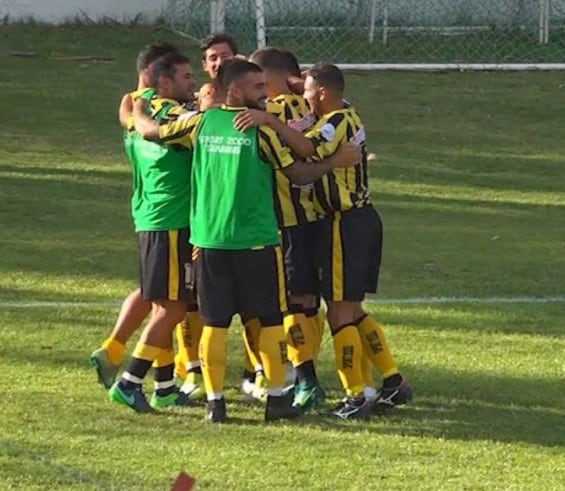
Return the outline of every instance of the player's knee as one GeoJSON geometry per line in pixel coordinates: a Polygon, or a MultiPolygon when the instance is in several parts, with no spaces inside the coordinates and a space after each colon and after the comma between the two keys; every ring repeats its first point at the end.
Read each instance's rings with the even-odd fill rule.
{"type": "Polygon", "coordinates": [[[327,319],[333,331],[334,330],[343,325],[353,324],[355,320],[359,315],[356,318],[357,308],[357,302],[335,302],[328,302],[327,319]]]}
{"type": "Polygon", "coordinates": [[[161,318],[166,319],[175,325],[185,319],[187,308],[187,304],[183,301],[162,300],[162,301],[153,302],[153,307],[152,316],[155,318],[161,318]]]}

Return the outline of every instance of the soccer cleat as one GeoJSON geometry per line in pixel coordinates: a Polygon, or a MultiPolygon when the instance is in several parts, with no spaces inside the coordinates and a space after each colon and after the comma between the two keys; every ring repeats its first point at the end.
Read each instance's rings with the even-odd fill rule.
{"type": "Polygon", "coordinates": [[[331,412],[336,416],[344,420],[368,420],[371,415],[372,405],[371,401],[362,396],[360,397],[348,397],[341,401],[341,403],[331,412]]]}
{"type": "Polygon", "coordinates": [[[403,405],[411,401],[413,397],[413,392],[412,388],[406,379],[402,378],[402,382],[398,386],[391,388],[380,387],[377,392],[377,398],[374,404],[374,412],[378,415],[384,415],[396,406],[403,405]]]}
{"type": "Polygon", "coordinates": [[[110,400],[117,403],[127,405],[135,411],[141,413],[151,413],[155,412],[154,408],[148,403],[140,385],[133,388],[125,388],[122,383],[119,381],[112,385],[108,393],[110,400]]]}
{"type": "Polygon", "coordinates": [[[98,383],[107,390],[111,388],[115,381],[120,367],[112,364],[108,358],[108,353],[106,349],[102,348],[96,350],[90,355],[89,362],[96,370],[98,378],[98,383]]]}
{"type": "Polygon", "coordinates": [[[294,395],[293,406],[302,412],[305,412],[310,409],[322,405],[325,400],[326,395],[319,383],[313,383],[306,380],[302,380],[295,386],[294,395]]]}
{"type": "Polygon", "coordinates": [[[202,406],[190,398],[188,394],[179,391],[178,388],[174,387],[172,392],[166,395],[157,395],[155,391],[151,397],[150,404],[154,409],[160,409],[173,406],[178,407],[191,407],[202,406]]]}
{"type": "Polygon", "coordinates": [[[221,399],[209,400],[207,404],[207,412],[205,418],[208,422],[213,423],[220,423],[224,422],[227,418],[227,414],[226,410],[225,399],[222,397],[221,399]]]}
{"type": "Polygon", "coordinates": [[[193,372],[189,372],[185,380],[180,389],[180,392],[187,395],[189,399],[194,401],[199,400],[204,400],[206,395],[203,384],[203,379],[202,374],[193,372]]]}
{"type": "Polygon", "coordinates": [[[268,395],[265,410],[265,421],[273,421],[283,419],[294,419],[300,415],[300,410],[292,405],[293,398],[291,393],[280,396],[274,396],[268,395]]]}

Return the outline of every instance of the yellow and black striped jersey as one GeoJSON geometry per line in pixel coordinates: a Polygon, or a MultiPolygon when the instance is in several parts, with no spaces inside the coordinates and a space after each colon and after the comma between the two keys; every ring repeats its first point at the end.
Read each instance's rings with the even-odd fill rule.
{"type": "MultiPolygon", "coordinates": [[[[290,227],[314,221],[318,218],[314,209],[313,198],[313,185],[298,186],[291,183],[287,177],[281,172],[276,172],[276,183],[275,208],[280,228],[290,227]]],[[[295,94],[282,94],[267,102],[267,111],[277,116],[281,121],[297,130],[302,132],[313,124],[315,119],[303,97],[295,94]]]]}
{"type": "Polygon", "coordinates": [[[370,196],[368,184],[366,140],[366,134],[364,126],[358,113],[355,108],[350,106],[332,112],[322,117],[305,135],[314,144],[316,153],[314,158],[321,159],[327,158],[336,152],[339,146],[346,142],[354,142],[362,146],[362,163],[356,166],[336,169],[323,177],[314,184],[314,200],[315,210],[319,213],[324,214],[348,210],[352,208],[365,206],[370,203],[370,196]]]}
{"type": "MultiPolygon", "coordinates": [[[[196,112],[186,112],[174,121],[167,122],[159,127],[159,143],[175,144],[183,146],[190,149],[193,149],[198,137],[198,131],[203,118],[204,113],[196,112]]],[[[276,132],[267,126],[260,126],[257,133],[261,159],[272,164],[275,169],[280,169],[291,165],[295,162],[295,158],[289,147],[284,144],[276,132]]],[[[221,110],[238,112],[247,108],[233,107],[222,105],[221,110]]]]}

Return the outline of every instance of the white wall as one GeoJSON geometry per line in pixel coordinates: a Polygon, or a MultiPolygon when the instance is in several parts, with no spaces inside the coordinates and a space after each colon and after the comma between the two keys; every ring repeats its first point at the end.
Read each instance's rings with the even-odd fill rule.
{"type": "Polygon", "coordinates": [[[117,20],[131,19],[141,12],[150,20],[154,19],[162,12],[166,5],[167,0],[0,0],[0,16],[9,15],[10,19],[30,17],[43,21],[56,23],[75,16],[80,15],[81,11],[93,19],[97,19],[104,16],[108,16],[117,20]]]}

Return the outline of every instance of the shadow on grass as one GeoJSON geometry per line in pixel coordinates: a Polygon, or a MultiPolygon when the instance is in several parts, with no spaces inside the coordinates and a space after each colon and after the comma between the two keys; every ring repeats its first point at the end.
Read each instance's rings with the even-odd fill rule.
{"type": "Polygon", "coordinates": [[[559,320],[565,312],[565,302],[552,302],[537,304],[506,304],[495,303],[486,305],[474,304],[468,304],[464,303],[440,306],[420,305],[390,305],[368,304],[367,308],[386,326],[400,326],[408,331],[412,329],[423,330],[429,329],[431,332],[450,331],[470,333],[475,332],[481,335],[498,333],[543,336],[561,338],[565,336],[565,332],[559,320]],[[524,316],[524,305],[529,307],[524,316]],[[539,309],[543,309],[543,317],[539,309]]]}

